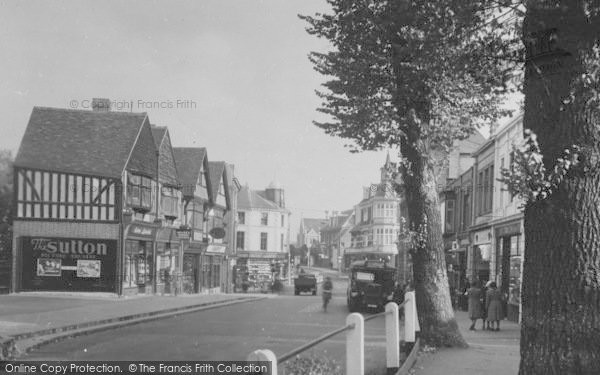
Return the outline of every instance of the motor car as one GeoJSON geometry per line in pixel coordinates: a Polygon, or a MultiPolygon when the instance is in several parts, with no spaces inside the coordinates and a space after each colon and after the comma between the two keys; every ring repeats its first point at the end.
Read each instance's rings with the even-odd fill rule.
{"type": "Polygon", "coordinates": [[[369,309],[382,310],[387,303],[394,300],[396,296],[397,278],[397,269],[386,262],[365,260],[353,262],[350,266],[349,284],[347,290],[347,304],[350,312],[361,311],[369,309]]]}
{"type": "Polygon", "coordinates": [[[313,295],[317,295],[317,280],[316,275],[312,274],[304,273],[300,273],[294,280],[294,295],[298,295],[303,292],[309,292],[313,295]]]}

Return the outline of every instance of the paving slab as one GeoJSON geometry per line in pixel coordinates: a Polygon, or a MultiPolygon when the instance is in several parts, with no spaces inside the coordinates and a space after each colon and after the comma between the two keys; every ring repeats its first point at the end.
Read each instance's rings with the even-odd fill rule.
{"type": "Polygon", "coordinates": [[[462,311],[456,313],[457,320],[463,336],[470,346],[466,349],[446,348],[438,349],[434,352],[428,352],[421,355],[413,368],[412,373],[416,375],[506,375],[517,374],[520,360],[520,325],[505,320],[500,322],[500,332],[481,330],[481,320],[477,321],[477,331],[469,331],[471,322],[468,318],[467,313],[462,311]]]}

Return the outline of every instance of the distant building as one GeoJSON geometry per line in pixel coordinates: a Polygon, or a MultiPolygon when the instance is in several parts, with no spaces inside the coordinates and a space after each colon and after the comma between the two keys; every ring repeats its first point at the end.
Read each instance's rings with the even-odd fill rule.
{"type": "Polygon", "coordinates": [[[312,246],[320,245],[321,241],[321,229],[328,224],[328,219],[302,218],[300,224],[300,228],[298,233],[297,244],[298,247],[305,245],[309,248],[312,246]]]}
{"type": "Polygon", "coordinates": [[[321,239],[327,258],[331,263],[331,267],[335,269],[341,270],[343,263],[343,259],[346,248],[350,247],[351,243],[351,235],[350,231],[354,225],[354,209],[351,209],[338,214],[334,213],[329,219],[329,223],[325,226],[321,228],[321,239]]]}
{"type": "Polygon", "coordinates": [[[245,274],[249,277],[250,281],[286,275],[288,271],[289,253],[289,233],[290,211],[285,208],[284,188],[272,182],[265,190],[258,191],[252,190],[247,186],[243,186],[238,193],[237,202],[236,242],[237,272],[245,274]]]}
{"type": "Polygon", "coordinates": [[[351,235],[351,244],[344,252],[344,268],[348,267],[352,261],[365,259],[382,260],[396,265],[401,272],[400,279],[405,279],[408,271],[408,257],[404,255],[407,250],[399,244],[400,220],[401,216],[406,215],[405,201],[396,192],[394,186],[400,179],[393,180],[393,172],[397,170],[397,164],[390,162],[389,153],[385,163],[381,169],[381,177],[379,183],[363,188],[363,200],[354,207],[354,225],[350,231],[351,235]]]}
{"type": "Polygon", "coordinates": [[[521,317],[521,291],[523,264],[525,244],[523,225],[523,215],[522,206],[524,202],[519,198],[510,194],[505,185],[500,180],[502,168],[509,168],[514,156],[512,148],[513,145],[520,146],[523,142],[523,115],[520,114],[497,130],[493,136],[496,140],[494,159],[497,166],[494,179],[493,214],[491,221],[493,237],[493,243],[491,251],[490,272],[490,279],[496,281],[500,290],[507,296],[507,318],[518,323],[521,317]]]}

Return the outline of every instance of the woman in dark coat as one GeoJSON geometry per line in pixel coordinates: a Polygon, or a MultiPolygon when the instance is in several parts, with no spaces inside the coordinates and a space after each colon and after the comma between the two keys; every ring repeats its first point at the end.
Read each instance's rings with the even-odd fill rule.
{"type": "Polygon", "coordinates": [[[468,313],[471,320],[472,324],[469,329],[472,330],[476,330],[475,327],[476,321],[482,317],[482,307],[481,303],[482,293],[479,282],[478,281],[474,281],[469,289],[465,293],[468,297],[468,313]]]}
{"type": "Polygon", "coordinates": [[[487,318],[488,322],[491,322],[491,330],[499,331],[499,321],[503,318],[502,303],[502,296],[501,292],[497,288],[497,284],[494,282],[492,282],[486,294],[486,300],[487,318]],[[496,324],[496,329],[493,328],[495,322],[496,324]]]}

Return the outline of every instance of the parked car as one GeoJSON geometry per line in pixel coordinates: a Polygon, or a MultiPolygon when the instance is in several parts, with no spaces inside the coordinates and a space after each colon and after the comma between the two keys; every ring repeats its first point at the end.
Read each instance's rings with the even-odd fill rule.
{"type": "Polygon", "coordinates": [[[294,280],[294,287],[295,295],[299,295],[302,292],[311,292],[313,296],[317,294],[317,279],[315,275],[306,273],[300,273],[294,280]]]}
{"type": "Polygon", "coordinates": [[[367,260],[354,262],[350,266],[350,271],[349,284],[347,290],[347,302],[349,311],[352,312],[373,308],[372,309],[382,310],[387,302],[393,301],[396,297],[396,284],[397,273],[396,268],[391,266],[384,262],[367,260]]]}

